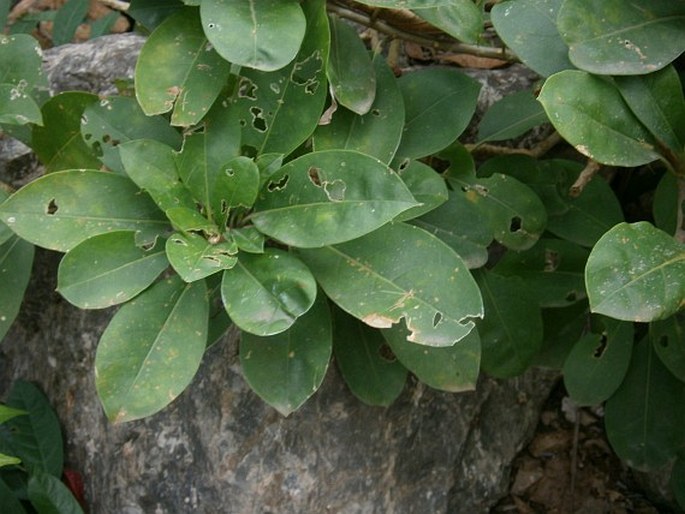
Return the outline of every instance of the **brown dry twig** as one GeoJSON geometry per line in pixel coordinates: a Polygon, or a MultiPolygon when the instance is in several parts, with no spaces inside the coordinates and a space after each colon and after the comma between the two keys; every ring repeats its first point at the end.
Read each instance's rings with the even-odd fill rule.
{"type": "Polygon", "coordinates": [[[601,165],[592,159],[588,159],[587,164],[569,190],[569,196],[575,198],[580,195],[586,186],[599,171],[601,169],[601,165]]]}
{"type": "Polygon", "coordinates": [[[563,140],[557,132],[554,132],[531,148],[513,148],[485,143],[475,144],[466,144],[465,148],[470,152],[477,155],[491,156],[502,155],[526,155],[535,158],[540,158],[553,148],[557,144],[563,140]]]}

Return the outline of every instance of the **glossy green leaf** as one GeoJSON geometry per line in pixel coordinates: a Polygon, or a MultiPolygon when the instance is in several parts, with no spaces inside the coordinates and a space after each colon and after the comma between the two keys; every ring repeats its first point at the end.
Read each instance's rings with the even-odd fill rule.
{"type": "Polygon", "coordinates": [[[250,208],[256,201],[260,185],[260,171],[254,160],[242,156],[232,159],[221,167],[214,186],[214,191],[210,192],[214,205],[213,212],[218,213],[227,213],[231,208],[238,207],[250,208]]]}
{"type": "Polygon", "coordinates": [[[546,77],[565,69],[574,68],[568,57],[568,48],[558,31],[556,23],[557,14],[564,0],[513,0],[498,3],[492,7],[491,20],[499,37],[515,52],[526,65],[541,75],[546,77]]]}
{"type": "Polygon", "coordinates": [[[42,115],[40,109],[34,99],[24,92],[17,86],[9,84],[0,84],[0,123],[15,125],[23,125],[29,123],[33,123],[38,125],[42,125],[42,115]]]}
{"type": "Polygon", "coordinates": [[[685,383],[679,381],[669,373],[654,353],[652,345],[644,340],[635,344],[629,369],[621,385],[613,396],[605,404],[605,426],[608,439],[616,454],[630,466],[643,471],[660,468],[675,457],[675,452],[683,448],[685,444],[685,432],[681,429],[685,424],[685,383]]]}
{"type": "Polygon", "coordinates": [[[685,6],[682,2],[670,0],[651,0],[647,2],[626,2],[622,0],[566,0],[559,9],[557,20],[559,31],[569,47],[569,57],[575,66],[595,74],[620,75],[644,74],[658,70],[667,65],[685,50],[685,6]]]}
{"type": "Polygon", "coordinates": [[[27,412],[23,410],[10,407],[0,404],[0,425],[15,417],[28,414],[27,412]]]}
{"type": "Polygon", "coordinates": [[[310,0],[302,5],[307,21],[307,30],[298,54],[290,64],[273,73],[264,73],[254,70],[242,69],[235,106],[239,115],[239,122],[242,127],[242,142],[244,146],[252,149],[257,156],[267,153],[289,154],[308,138],[317,127],[328,91],[325,74],[325,69],[330,41],[330,36],[324,0],[310,0]]]}
{"type": "Polygon", "coordinates": [[[477,330],[473,330],[459,342],[448,347],[431,347],[417,344],[408,340],[408,332],[403,326],[395,326],[381,331],[398,360],[422,382],[433,388],[450,392],[461,392],[475,390],[480,367],[480,357],[481,353],[479,336],[477,330]]]}
{"type": "Polygon", "coordinates": [[[419,161],[412,160],[405,166],[398,167],[398,174],[410,191],[414,197],[421,205],[409,209],[399,214],[394,221],[403,221],[416,218],[428,212],[433,210],[448,200],[448,190],[445,181],[442,176],[429,166],[419,161]]]}
{"type": "Polygon", "coordinates": [[[685,102],[682,85],[677,72],[672,65],[657,72],[646,75],[634,76],[616,77],[615,81],[622,96],[633,112],[652,135],[676,152],[682,152],[685,145],[685,102]]]}
{"type": "Polygon", "coordinates": [[[220,341],[233,325],[232,321],[225,310],[221,297],[221,276],[217,274],[209,277],[206,281],[208,286],[209,308],[207,348],[220,341]]]}
{"type": "Polygon", "coordinates": [[[452,68],[431,67],[403,75],[398,82],[403,96],[405,108],[405,123],[404,130],[396,158],[417,158],[427,156],[446,148],[465,130],[474,113],[480,89],[480,84],[466,75],[452,68]]]}
{"type": "Polygon", "coordinates": [[[26,514],[26,511],[13,491],[1,477],[0,480],[0,501],[6,514],[26,514]]]}
{"type": "Polygon", "coordinates": [[[582,337],[574,346],[564,363],[563,370],[564,384],[569,395],[578,406],[591,406],[600,405],[614,394],[623,380],[628,369],[632,353],[634,332],[632,324],[608,319],[603,319],[604,328],[598,333],[590,333],[582,337]]]}
{"type": "Polygon", "coordinates": [[[606,80],[582,71],[565,70],[547,79],[538,97],[542,103],[550,120],[559,133],[581,153],[601,163],[612,165],[629,166],[638,166],[653,161],[660,156],[654,151],[654,139],[634,115],[619,93],[618,89],[606,80]]]}
{"type": "Polygon", "coordinates": [[[57,477],[61,476],[63,464],[63,446],[62,435],[58,419],[45,395],[33,384],[19,379],[13,385],[6,400],[7,406],[27,412],[25,416],[18,416],[6,422],[3,426],[9,429],[8,436],[9,440],[2,441],[10,448],[13,455],[21,459],[30,473],[42,471],[57,477]]]}
{"type": "Polygon", "coordinates": [[[330,17],[331,45],[329,59],[327,63],[326,74],[331,88],[331,92],[337,102],[351,111],[359,115],[363,115],[370,111],[376,95],[376,78],[373,65],[368,51],[358,35],[357,30],[347,23],[336,17],[330,17]]]}
{"type": "Polygon", "coordinates": [[[508,140],[518,137],[534,127],[547,121],[547,117],[541,105],[530,91],[520,91],[504,97],[492,105],[486,112],[479,125],[478,138],[479,142],[508,140]]]}
{"type": "Polygon", "coordinates": [[[34,508],[41,514],[83,514],[83,510],[78,502],[67,487],[58,477],[45,473],[38,472],[31,475],[29,479],[27,488],[28,498],[34,508]]]}
{"type": "Polygon", "coordinates": [[[644,322],[667,318],[679,310],[685,302],[685,246],[677,242],[667,234],[645,221],[632,224],[622,223],[615,226],[598,241],[590,254],[585,271],[585,281],[592,311],[619,319],[644,322]]]}
{"type": "Polygon", "coordinates": [[[232,269],[224,272],[222,283],[222,298],[227,311],[234,323],[245,332],[261,336],[269,336],[285,331],[312,307],[317,293],[316,282],[308,268],[295,256],[281,250],[270,248],[262,254],[241,254],[237,265],[232,269]]]}
{"type": "Polygon", "coordinates": [[[52,42],[54,46],[60,46],[71,42],[79,25],[85,20],[90,4],[89,0],[69,0],[61,7],[58,9],[54,21],[52,35],[52,42]]]}
{"type": "Polygon", "coordinates": [[[507,252],[496,264],[494,271],[500,275],[521,277],[525,282],[525,289],[533,295],[534,303],[543,307],[563,307],[577,302],[585,297],[584,272],[586,262],[590,251],[565,240],[543,238],[530,249],[523,252],[507,252]]]}
{"type": "Polygon", "coordinates": [[[146,194],[142,194],[135,184],[125,177],[111,173],[89,170],[67,170],[46,175],[26,185],[0,206],[0,219],[22,238],[42,247],[65,252],[89,237],[117,230],[137,230],[139,243],[151,242],[168,228],[168,221],[146,194]]]}
{"type": "Polygon", "coordinates": [[[265,239],[264,235],[252,226],[245,226],[247,227],[235,228],[230,229],[229,234],[230,238],[236,243],[239,249],[245,252],[259,254],[264,253],[264,249],[265,239]]]}
{"type": "Polygon", "coordinates": [[[167,120],[160,116],[146,116],[134,98],[119,96],[115,96],[91,104],[85,108],[81,120],[81,133],[84,140],[93,149],[105,166],[114,171],[120,172],[124,171],[119,152],[123,144],[129,141],[143,138],[166,144],[176,149],[180,149],[181,143],[181,136],[174,128],[170,127],[167,120]]]}
{"type": "Polygon", "coordinates": [[[543,329],[543,344],[539,353],[535,358],[532,365],[560,370],[573,347],[586,331],[590,320],[589,306],[585,300],[574,304],[569,307],[542,309],[543,329]]]}
{"type": "Polygon", "coordinates": [[[346,383],[354,395],[367,405],[390,406],[402,391],[407,380],[407,371],[393,354],[379,330],[371,328],[339,309],[334,309],[334,318],[333,349],[337,364],[346,383]]]}
{"type": "Polygon", "coordinates": [[[666,368],[678,379],[685,382],[685,312],[680,312],[664,320],[652,322],[649,327],[649,338],[653,346],[656,353],[666,368]]]}
{"type": "Polygon", "coordinates": [[[154,414],[175,399],[188,385],[198,369],[207,342],[208,299],[204,281],[185,284],[176,276],[158,283],[123,306],[115,315],[100,339],[95,360],[96,382],[97,391],[108,419],[115,423],[133,420],[154,414]]]}
{"type": "Polygon", "coordinates": [[[329,364],[332,348],[332,334],[330,314],[324,295],[320,295],[308,312],[297,320],[287,331],[267,337],[262,337],[246,333],[242,335],[240,345],[240,362],[245,378],[252,389],[267,403],[286,416],[298,409],[321,385],[329,364]]]}
{"type": "Polygon", "coordinates": [[[175,207],[166,211],[166,214],[173,227],[185,233],[194,232],[202,232],[209,238],[216,238],[221,234],[217,225],[210,221],[195,209],[191,209],[184,207],[175,207]]]}
{"type": "Polygon", "coordinates": [[[678,205],[678,184],[677,179],[673,173],[665,172],[658,184],[655,190],[652,206],[654,220],[657,227],[670,234],[674,234],[678,225],[677,214],[677,209],[673,207],[678,205]]]}
{"type": "Polygon", "coordinates": [[[42,107],[43,126],[33,126],[31,146],[40,160],[45,164],[46,172],[74,168],[89,168],[98,169],[101,165],[100,161],[94,151],[84,141],[81,136],[81,118],[86,108],[99,100],[97,96],[89,93],[79,92],[63,92],[48,100],[42,107]]]}
{"type": "Polygon", "coordinates": [[[12,237],[0,246],[0,284],[3,284],[0,288],[0,341],[4,338],[19,311],[27,285],[29,281],[34,257],[34,248],[31,244],[16,237],[12,237]]]}
{"type": "Polygon", "coordinates": [[[42,64],[42,51],[37,40],[28,34],[19,34],[8,36],[0,33],[0,84],[9,84],[20,87],[24,93],[31,93],[32,88],[46,89],[48,87],[42,64]]]}
{"type": "Polygon", "coordinates": [[[129,7],[126,13],[133,18],[139,26],[141,25],[146,29],[151,32],[167,18],[182,9],[184,5],[180,0],[131,0],[129,7]]]}
{"type": "Polygon", "coordinates": [[[235,64],[264,71],[273,71],[284,67],[294,59],[303,40],[306,28],[306,21],[302,9],[296,0],[247,0],[243,1],[223,0],[203,0],[201,7],[202,26],[207,37],[216,50],[224,59],[235,64]]]}
{"type": "Polygon", "coordinates": [[[674,464],[671,473],[670,484],[676,500],[681,508],[685,508],[685,457],[679,457],[674,464]]]}
{"type": "MultiPolygon", "coordinates": [[[[0,222],[0,245],[1,245],[8,241],[14,234],[5,223],[0,222]]],[[[9,197],[9,193],[4,190],[5,189],[0,188],[0,205],[9,197]]]]}
{"type": "Polygon", "coordinates": [[[236,243],[227,241],[212,243],[203,237],[193,233],[183,234],[174,232],[166,242],[166,254],[172,266],[185,282],[194,282],[225,269],[230,269],[236,266],[238,249],[236,243]]]}
{"type": "MultiPolygon", "coordinates": [[[[0,468],[7,466],[11,466],[21,464],[21,460],[16,457],[10,456],[0,453],[0,468]]],[[[0,501],[1,503],[4,499],[0,493],[0,501]]],[[[0,503],[1,504],[4,506],[4,504],[0,503]]]]}
{"type": "Polygon", "coordinates": [[[255,205],[255,211],[249,218],[261,232],[290,245],[300,247],[318,247],[350,240],[373,231],[391,220],[400,213],[417,204],[410,192],[395,172],[376,159],[353,151],[340,150],[309,153],[288,163],[270,178],[255,205]]]}
{"type": "Polygon", "coordinates": [[[466,336],[474,327],[474,318],[482,317],[483,311],[481,296],[476,284],[460,257],[443,242],[420,228],[400,223],[391,223],[365,236],[343,244],[299,252],[330,299],[347,312],[371,326],[378,328],[388,328],[404,319],[412,342],[432,346],[451,346],[466,336]]]}
{"type": "Polygon", "coordinates": [[[143,139],[136,139],[122,144],[119,148],[122,165],[128,176],[136,185],[148,193],[162,211],[180,207],[195,209],[195,203],[190,191],[181,183],[176,164],[173,148],[155,140],[143,139]]]}
{"type": "Polygon", "coordinates": [[[373,58],[374,71],[377,81],[375,98],[368,113],[360,116],[346,109],[337,109],[332,115],[330,123],[319,126],[313,134],[313,143],[315,150],[345,149],[354,150],[377,158],[385,163],[390,163],[400,142],[404,121],[404,108],[403,99],[395,76],[382,55],[378,55],[373,58]]]}
{"type": "Polygon", "coordinates": [[[168,263],[164,250],[163,242],[158,242],[153,248],[141,248],[136,246],[135,233],[131,231],[119,231],[98,235],[87,239],[70,250],[61,261],[58,272],[57,291],[71,303],[83,309],[105,308],[125,302],[136,296],[150,285],[167,268],[168,263]]]}
{"type": "Polygon", "coordinates": [[[158,114],[172,111],[171,124],[178,126],[187,126],[195,124],[203,118],[219,95],[228,78],[230,67],[229,63],[222,59],[205,37],[196,9],[189,8],[172,15],[159,25],[145,43],[138,58],[135,72],[136,96],[144,112],[149,115],[158,114]]]}
{"type": "Polygon", "coordinates": [[[421,8],[414,11],[414,13],[429,23],[455,38],[466,43],[477,43],[480,36],[483,30],[483,18],[481,9],[471,0],[449,0],[449,1],[435,7],[421,8]]]}
{"type": "Polygon", "coordinates": [[[507,277],[482,270],[475,274],[483,299],[485,313],[483,319],[478,321],[476,325],[481,341],[481,367],[486,373],[499,378],[511,377],[523,373],[530,365],[542,345],[543,331],[542,320],[539,307],[534,296],[528,291],[526,282],[522,278],[513,276],[507,277]]]}

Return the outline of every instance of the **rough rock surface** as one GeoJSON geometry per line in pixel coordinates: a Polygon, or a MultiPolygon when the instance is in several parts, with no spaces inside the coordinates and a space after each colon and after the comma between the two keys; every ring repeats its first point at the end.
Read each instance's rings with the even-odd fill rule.
{"type": "MultiPolygon", "coordinates": [[[[233,335],[209,349],[199,372],[189,389],[166,410],[148,419],[115,426],[107,423],[96,397],[93,372],[94,353],[98,339],[113,311],[79,311],[55,293],[57,254],[39,250],[22,312],[0,348],[0,391],[6,391],[15,377],[37,382],[49,396],[63,425],[67,446],[67,464],[82,473],[93,513],[353,513],[484,513],[507,493],[511,462],[533,432],[542,406],[555,379],[550,374],[535,371],[515,380],[497,381],[483,377],[475,393],[444,394],[410,381],[400,399],[389,409],[366,407],[350,395],[333,365],[320,391],[295,414],[284,419],[252,393],[241,376],[236,354],[237,338],[233,335]]],[[[47,52],[47,65],[54,90],[86,88],[99,92],[109,89],[112,78],[130,75],[141,38],[129,35],[103,38],[88,43],[47,52]]],[[[8,167],[0,170],[3,179],[19,183],[21,177],[7,176],[8,167]]]]}

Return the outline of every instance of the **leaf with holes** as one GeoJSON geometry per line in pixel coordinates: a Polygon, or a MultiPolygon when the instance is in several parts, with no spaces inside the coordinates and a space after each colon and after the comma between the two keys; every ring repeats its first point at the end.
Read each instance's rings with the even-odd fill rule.
{"type": "Polygon", "coordinates": [[[633,75],[650,73],[666,66],[685,50],[685,4],[668,0],[652,0],[648,2],[626,2],[622,0],[566,0],[560,8],[557,17],[558,29],[569,48],[569,59],[579,68],[595,74],[618,75],[633,75]]]}
{"type": "Polygon", "coordinates": [[[260,186],[260,171],[254,160],[242,156],[232,159],[221,167],[220,172],[217,176],[213,189],[210,193],[214,206],[213,212],[222,214],[224,219],[232,208],[240,207],[251,208],[257,198],[260,186]]]}
{"type": "Polygon", "coordinates": [[[623,99],[618,89],[605,79],[582,71],[565,70],[547,79],[538,97],[542,103],[551,122],[561,135],[581,153],[601,163],[622,166],[639,166],[655,160],[660,157],[654,149],[655,140],[634,115],[623,99]]]}
{"type": "Polygon", "coordinates": [[[486,112],[479,125],[478,138],[479,142],[508,140],[521,136],[529,130],[547,121],[547,117],[541,105],[533,95],[531,91],[520,91],[506,96],[492,105],[486,112]]]}
{"type": "Polygon", "coordinates": [[[267,336],[285,331],[310,309],[315,300],[317,291],[316,282],[310,271],[296,256],[277,249],[268,249],[262,254],[241,254],[237,265],[232,269],[224,272],[222,284],[222,298],[228,314],[236,325],[243,330],[254,335],[267,336]]]}
{"type": "Polygon", "coordinates": [[[165,214],[175,229],[185,233],[196,232],[203,232],[206,237],[215,239],[220,236],[220,232],[216,224],[210,221],[195,209],[183,207],[176,207],[167,210],[165,214]]]}
{"type": "Polygon", "coordinates": [[[491,14],[492,22],[498,35],[520,58],[526,65],[541,75],[546,77],[565,69],[574,68],[568,57],[568,48],[558,31],[556,22],[557,14],[564,0],[517,0],[497,3],[492,9],[491,14]]]}
{"type": "Polygon", "coordinates": [[[481,353],[480,340],[477,330],[473,330],[459,342],[448,347],[428,347],[408,341],[408,331],[402,326],[396,326],[381,331],[398,360],[422,382],[433,388],[450,392],[461,392],[475,390],[480,367],[480,357],[481,353]]]}
{"type": "Polygon", "coordinates": [[[144,112],[148,115],[160,114],[172,111],[171,124],[177,126],[189,126],[197,123],[203,118],[219,95],[229,76],[230,64],[220,57],[207,40],[201,26],[197,10],[189,8],[181,11],[164,20],[149,37],[141,50],[135,69],[136,97],[144,112]]]}
{"type": "Polygon", "coordinates": [[[33,123],[39,125],[43,125],[41,111],[35,100],[16,86],[9,84],[0,84],[0,123],[12,125],[23,125],[29,123],[33,123]]]}
{"type": "Polygon", "coordinates": [[[407,370],[392,353],[380,331],[372,328],[339,309],[335,309],[333,318],[334,322],[333,347],[336,362],[346,383],[354,395],[367,405],[390,406],[404,389],[407,377],[407,370]]]}
{"type": "Polygon", "coordinates": [[[415,199],[422,204],[411,208],[395,217],[395,221],[404,221],[416,218],[426,213],[435,209],[447,201],[448,197],[448,190],[444,179],[431,167],[419,161],[412,160],[405,166],[400,166],[397,173],[411,192],[415,199]]]}
{"type": "Polygon", "coordinates": [[[172,266],[185,282],[195,282],[220,271],[230,269],[236,265],[238,249],[235,243],[227,241],[212,243],[203,237],[193,233],[173,233],[166,242],[166,254],[172,266]]]}
{"type": "Polygon", "coordinates": [[[475,4],[472,0],[450,0],[442,5],[438,5],[433,7],[421,8],[415,9],[414,14],[453,37],[461,41],[468,43],[478,43],[481,34],[483,30],[483,19],[481,8],[475,4]]]}
{"type": "Polygon", "coordinates": [[[440,240],[420,228],[400,223],[391,223],[367,235],[343,244],[298,252],[330,299],[347,312],[371,326],[378,328],[387,328],[403,319],[411,333],[409,337],[412,342],[432,346],[451,346],[466,336],[475,327],[474,318],[482,317],[483,309],[480,291],[461,258],[440,240]]]}
{"type": "Polygon", "coordinates": [[[37,40],[28,34],[18,34],[8,35],[0,34],[0,84],[8,84],[19,87],[22,92],[35,96],[48,91],[48,85],[42,63],[42,51],[37,40]]]}
{"type": "Polygon", "coordinates": [[[134,98],[114,96],[92,104],[85,108],[81,120],[81,133],[84,140],[99,157],[103,164],[111,170],[123,173],[124,169],[119,153],[122,145],[129,141],[143,138],[166,144],[175,149],[180,149],[181,143],[181,136],[162,116],[146,116],[134,98]]]}
{"type": "Polygon", "coordinates": [[[239,350],[241,367],[248,384],[264,401],[286,416],[298,409],[321,385],[329,364],[332,345],[332,332],[330,314],[325,298],[321,295],[306,314],[299,318],[295,322],[287,331],[267,337],[261,337],[246,332],[242,336],[239,350]]]}
{"type": "Polygon", "coordinates": [[[568,393],[575,403],[581,406],[593,406],[600,405],[614,394],[622,382],[629,367],[632,352],[634,331],[632,324],[609,319],[603,317],[601,330],[584,336],[575,344],[565,361],[563,367],[564,384],[568,393]]]}
{"type": "Polygon", "coordinates": [[[639,222],[634,224],[621,223],[615,226],[598,241],[590,254],[585,271],[585,282],[592,311],[622,320],[647,322],[666,318],[681,309],[685,301],[685,245],[679,243],[667,234],[646,222],[639,222]]]}
{"type": "Polygon", "coordinates": [[[400,142],[404,121],[404,106],[402,96],[394,74],[380,53],[372,59],[377,82],[375,98],[368,113],[362,116],[345,109],[337,109],[331,116],[330,123],[320,125],[313,134],[313,144],[316,151],[336,149],[345,149],[354,150],[377,158],[385,163],[390,163],[400,142]]]}
{"type": "Polygon", "coordinates": [[[126,177],[105,172],[78,169],[51,173],[31,182],[18,191],[0,206],[0,219],[22,238],[39,246],[58,251],[66,252],[82,241],[96,235],[119,230],[136,230],[139,245],[153,240],[168,229],[168,220],[147,195],[141,193],[137,186],[126,177]]]}
{"type": "Polygon", "coordinates": [[[270,177],[255,205],[255,211],[250,217],[251,221],[262,232],[289,245],[305,248],[334,244],[356,238],[375,230],[417,203],[405,185],[395,172],[376,159],[353,151],[341,150],[331,150],[310,153],[290,162],[270,177]]]}
{"type": "Polygon", "coordinates": [[[678,379],[685,382],[685,312],[682,311],[664,320],[652,322],[649,327],[649,339],[653,346],[656,353],[668,370],[678,379]]]}
{"type": "Polygon", "coordinates": [[[207,341],[208,304],[206,287],[204,281],[185,284],[176,276],[158,283],[120,308],[113,318],[100,339],[95,360],[96,382],[97,391],[108,419],[115,423],[138,419],[155,413],[173,401],[188,385],[198,369],[207,341]]]}
{"type": "Polygon", "coordinates": [[[326,74],[331,88],[331,92],[337,103],[359,115],[363,115],[369,112],[374,101],[376,93],[376,78],[372,61],[364,44],[360,39],[355,28],[336,17],[330,17],[331,43],[330,53],[326,69],[326,74]]]}
{"type": "Polygon", "coordinates": [[[34,254],[34,248],[31,244],[16,237],[11,237],[0,246],[0,282],[2,286],[0,290],[0,342],[4,337],[18,314],[30,277],[34,254]]]}
{"type": "Polygon", "coordinates": [[[66,485],[58,477],[45,473],[39,472],[30,474],[26,491],[28,499],[37,512],[49,513],[72,514],[83,514],[83,510],[79,503],[66,485]]]}
{"type": "Polygon", "coordinates": [[[437,68],[424,69],[403,75],[398,81],[403,96],[405,108],[405,123],[403,135],[395,159],[416,158],[427,156],[446,148],[465,130],[475,111],[480,88],[479,82],[452,68],[437,68]]]}
{"type": "Polygon", "coordinates": [[[136,246],[135,233],[130,231],[118,231],[99,235],[87,239],[70,250],[63,258],[59,265],[57,289],[69,302],[83,309],[92,309],[103,308],[122,303],[136,296],[153,283],[156,278],[167,268],[168,264],[163,243],[159,242],[151,248],[143,248],[136,246]]]}
{"type": "Polygon", "coordinates": [[[40,160],[45,164],[46,172],[74,168],[99,168],[101,163],[94,151],[83,140],[81,136],[81,119],[86,108],[98,101],[98,96],[89,93],[79,92],[63,92],[51,98],[42,107],[43,126],[33,126],[31,146],[40,160]]]}

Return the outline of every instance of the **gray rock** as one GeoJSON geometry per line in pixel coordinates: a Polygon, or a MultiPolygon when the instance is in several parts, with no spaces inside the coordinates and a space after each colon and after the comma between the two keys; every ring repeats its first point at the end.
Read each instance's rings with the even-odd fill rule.
{"type": "MultiPolygon", "coordinates": [[[[554,374],[532,371],[513,381],[496,381],[483,376],[475,393],[450,394],[435,391],[411,380],[396,403],[387,409],[364,406],[349,393],[333,364],[321,389],[297,412],[285,419],[264,403],[245,384],[236,358],[238,339],[234,333],[209,349],[197,376],[187,391],[164,411],[145,420],[119,425],[109,425],[102,412],[94,386],[93,366],[95,347],[113,311],[79,311],[54,292],[59,254],[39,250],[32,280],[19,318],[0,348],[0,388],[5,392],[16,377],[34,381],[46,391],[62,422],[67,446],[67,465],[83,473],[92,513],[344,513],[484,513],[508,491],[510,463],[534,431],[541,406],[555,381],[554,374]]],[[[97,92],[109,91],[112,78],[131,73],[141,38],[129,35],[103,38],[87,43],[46,52],[46,64],[54,91],[86,87],[97,92]]]]}

